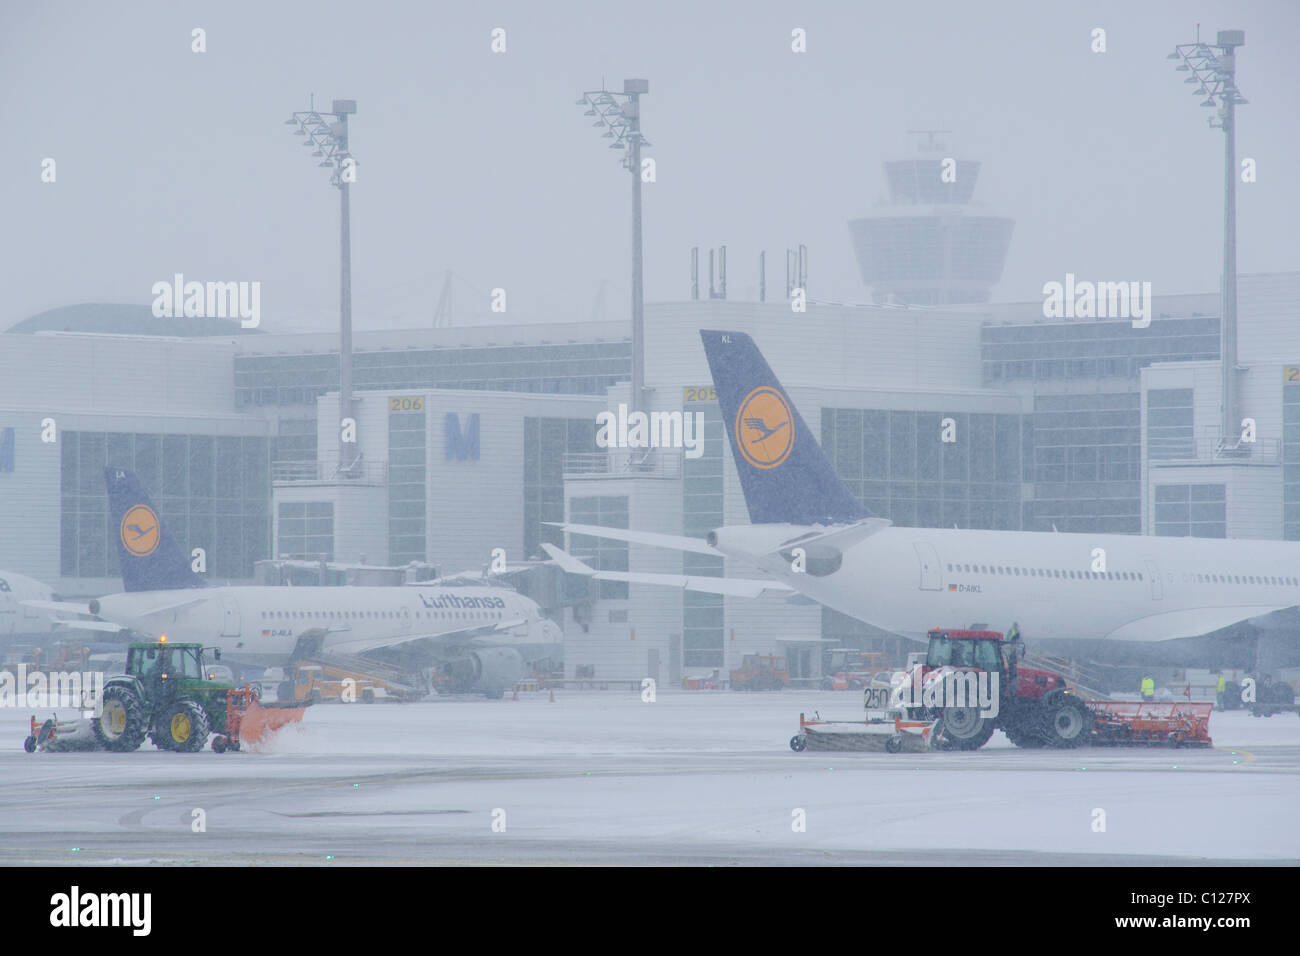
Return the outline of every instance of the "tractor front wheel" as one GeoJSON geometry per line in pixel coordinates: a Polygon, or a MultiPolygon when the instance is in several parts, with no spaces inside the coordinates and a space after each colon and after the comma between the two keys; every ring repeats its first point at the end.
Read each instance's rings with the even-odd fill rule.
{"type": "Polygon", "coordinates": [[[200,750],[206,742],[210,732],[210,723],[206,712],[195,702],[186,700],[176,704],[165,712],[155,737],[161,736],[167,743],[167,749],[188,753],[200,750]]]}

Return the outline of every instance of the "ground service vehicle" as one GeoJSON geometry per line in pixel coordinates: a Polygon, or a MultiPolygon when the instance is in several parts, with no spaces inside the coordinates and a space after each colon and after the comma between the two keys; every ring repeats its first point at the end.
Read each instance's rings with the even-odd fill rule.
{"type": "Polygon", "coordinates": [[[110,751],[126,752],[136,750],[147,735],[159,749],[192,752],[202,748],[212,730],[225,732],[227,695],[232,683],[207,680],[202,644],[171,644],[161,641],[129,644],[125,674],[108,678],[104,688],[101,715],[92,722],[92,731],[101,746],[110,751]]]}
{"type": "Polygon", "coordinates": [[[752,690],[771,689],[779,689],[789,686],[790,681],[787,660],[784,656],[754,654],[744,655],[741,668],[730,670],[730,686],[734,689],[752,690]]]}
{"type": "Polygon", "coordinates": [[[929,645],[925,661],[907,673],[911,700],[906,712],[911,719],[941,721],[935,735],[937,744],[951,749],[972,750],[984,746],[995,729],[1002,729],[1013,744],[1022,747],[1075,747],[1087,742],[1094,721],[1085,701],[1069,691],[1064,678],[1056,674],[1019,665],[1024,645],[1018,641],[1006,641],[999,631],[934,629],[929,632],[929,645]],[[985,717],[972,695],[957,701],[945,701],[946,706],[928,707],[923,704],[926,685],[936,681],[974,683],[967,677],[987,673],[990,689],[996,674],[997,714],[985,717]]]}

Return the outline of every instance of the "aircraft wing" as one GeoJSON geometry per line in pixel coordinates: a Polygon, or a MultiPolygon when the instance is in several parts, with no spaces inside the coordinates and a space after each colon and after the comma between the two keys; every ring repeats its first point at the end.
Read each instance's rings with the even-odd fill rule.
{"type": "Polygon", "coordinates": [[[717,557],[720,553],[701,539],[689,537],[581,524],[546,522],[548,524],[559,527],[572,534],[578,534],[623,541],[627,542],[709,555],[717,557]]]}
{"type": "Polygon", "coordinates": [[[72,620],[67,619],[51,618],[52,623],[69,627],[106,632],[119,633],[125,629],[121,626],[104,621],[72,620]]]}
{"type": "Polygon", "coordinates": [[[1290,607],[1239,607],[1231,607],[1186,609],[1156,614],[1128,623],[1106,635],[1107,639],[1124,641],[1149,642],[1202,636],[1243,621],[1269,626],[1265,623],[1276,616],[1283,621],[1290,607]]]}
{"type": "Polygon", "coordinates": [[[552,545],[543,542],[542,548],[564,571],[603,580],[663,586],[687,590],[741,597],[758,597],[768,593],[790,593],[794,589],[777,581],[772,580],[630,572],[599,571],[552,545]]]}

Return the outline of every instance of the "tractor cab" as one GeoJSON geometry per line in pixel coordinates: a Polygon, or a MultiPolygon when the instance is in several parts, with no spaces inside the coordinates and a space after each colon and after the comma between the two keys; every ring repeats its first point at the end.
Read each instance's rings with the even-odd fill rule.
{"type": "Polygon", "coordinates": [[[171,645],[161,642],[144,644],[138,643],[129,646],[125,674],[143,679],[155,678],[164,679],[183,679],[202,680],[204,675],[202,646],[197,644],[183,644],[171,645]]]}
{"type": "Polygon", "coordinates": [[[1066,689],[1066,682],[1058,675],[1020,665],[1020,660],[1026,652],[1022,641],[1007,641],[1000,632],[984,630],[936,629],[929,631],[929,644],[922,670],[926,673],[944,667],[962,670],[974,669],[999,674],[1000,692],[1019,698],[1038,698],[1053,689],[1066,689]]]}
{"type": "Polygon", "coordinates": [[[1000,633],[989,631],[957,630],[934,630],[929,633],[929,644],[925,664],[926,669],[943,667],[966,668],[976,668],[984,671],[1001,673],[1007,670],[1004,642],[1000,633]]]}

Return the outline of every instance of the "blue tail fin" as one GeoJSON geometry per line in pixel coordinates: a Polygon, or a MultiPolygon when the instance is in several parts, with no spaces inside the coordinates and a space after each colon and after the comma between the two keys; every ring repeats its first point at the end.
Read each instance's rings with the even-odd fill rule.
{"type": "Polygon", "coordinates": [[[112,521],[110,533],[116,532],[118,553],[125,591],[165,590],[206,586],[204,580],[191,570],[190,564],[174,539],[164,527],[151,501],[134,473],[124,468],[106,467],[104,471],[112,521]]]}
{"type": "Polygon", "coordinates": [[[812,431],[808,428],[750,336],[742,332],[700,331],[752,523],[831,524],[852,522],[871,516],[835,473],[812,431]]]}

